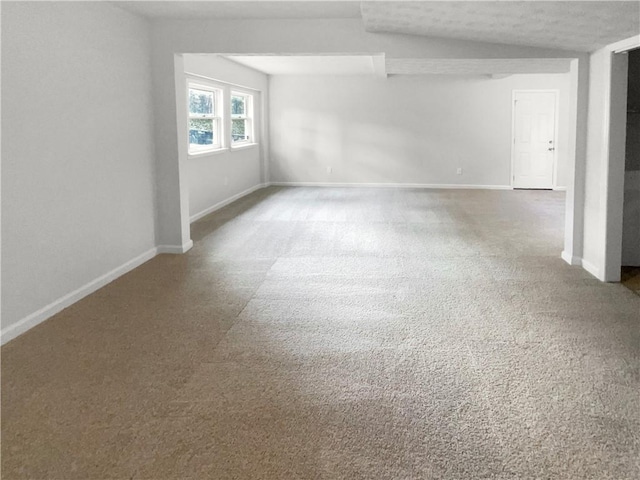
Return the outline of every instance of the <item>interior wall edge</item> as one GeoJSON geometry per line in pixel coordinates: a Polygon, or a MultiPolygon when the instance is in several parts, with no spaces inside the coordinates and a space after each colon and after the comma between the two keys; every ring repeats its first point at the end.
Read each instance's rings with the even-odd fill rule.
{"type": "Polygon", "coordinates": [[[565,250],[563,250],[561,254],[561,258],[568,264],[574,266],[581,266],[582,264],[582,258],[578,256],[572,255],[565,250]]]}
{"type": "Polygon", "coordinates": [[[139,266],[155,257],[158,253],[158,247],[154,247],[131,259],[123,264],[85,284],[73,291],[55,300],[42,308],[11,324],[0,331],[0,344],[4,344],[24,333],[87,296],[91,294],[125,274],[133,270],[139,266]]]}
{"type": "Polygon", "coordinates": [[[219,202],[195,214],[190,217],[190,224],[222,208],[241,198],[250,194],[269,185],[268,183],[259,183],[243,191],[231,196],[226,199],[219,202]]]}
{"type": "Polygon", "coordinates": [[[582,258],[580,263],[583,269],[585,270],[599,280],[604,281],[600,274],[600,269],[592,263],[582,258]]]}

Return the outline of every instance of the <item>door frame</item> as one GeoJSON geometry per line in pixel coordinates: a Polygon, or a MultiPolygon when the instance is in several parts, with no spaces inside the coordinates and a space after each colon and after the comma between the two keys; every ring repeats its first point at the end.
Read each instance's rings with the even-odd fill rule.
{"type": "Polygon", "coordinates": [[[515,116],[516,118],[515,105],[516,95],[520,93],[554,93],[554,146],[552,162],[552,177],[551,186],[552,190],[558,190],[557,181],[558,154],[559,120],[559,101],[560,93],[559,89],[512,89],[511,106],[512,119],[511,132],[511,160],[510,183],[511,188],[514,189],[515,177],[514,167],[515,159],[515,116]]]}

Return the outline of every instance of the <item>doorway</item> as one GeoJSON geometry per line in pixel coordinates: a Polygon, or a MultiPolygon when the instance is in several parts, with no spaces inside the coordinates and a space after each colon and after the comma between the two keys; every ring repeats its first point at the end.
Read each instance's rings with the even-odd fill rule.
{"type": "Polygon", "coordinates": [[[557,117],[558,91],[513,91],[512,164],[512,187],[516,189],[552,189],[554,185],[556,159],[557,117]]]}
{"type": "Polygon", "coordinates": [[[628,52],[627,112],[626,126],[625,170],[624,185],[623,220],[622,248],[622,270],[621,277],[623,284],[640,294],[640,49],[628,52]]]}

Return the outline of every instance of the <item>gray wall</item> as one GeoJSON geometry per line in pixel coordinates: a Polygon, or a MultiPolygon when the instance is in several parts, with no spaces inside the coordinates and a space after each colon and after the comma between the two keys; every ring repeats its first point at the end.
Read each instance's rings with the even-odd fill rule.
{"type": "Polygon", "coordinates": [[[2,323],[4,329],[154,247],[155,243],[154,172],[152,133],[149,27],[146,22],[107,3],[47,2],[2,2],[2,323]]]}
{"type": "Polygon", "coordinates": [[[501,79],[490,79],[485,77],[425,76],[392,76],[388,78],[324,76],[272,76],[270,86],[271,180],[277,182],[444,184],[492,186],[509,186],[511,171],[512,90],[550,89],[559,90],[557,153],[558,157],[557,186],[566,186],[568,134],[569,74],[548,74],[543,75],[515,75],[501,79]],[[462,176],[456,173],[457,168],[462,168],[462,176]]]}
{"type": "MultiPolygon", "coordinates": [[[[258,144],[237,149],[231,148],[226,151],[203,155],[193,156],[186,159],[186,172],[189,191],[189,217],[198,216],[209,211],[214,207],[232,197],[246,191],[263,183],[262,152],[264,141],[262,115],[262,98],[267,92],[268,84],[267,75],[222,58],[210,55],[194,55],[184,54],[183,59],[185,73],[196,74],[224,82],[250,88],[253,95],[254,111],[254,135],[258,144]]],[[[185,123],[181,131],[186,131],[186,118],[178,118],[178,125],[185,123]]],[[[220,85],[226,88],[234,88],[228,85],[220,85]]]]}
{"type": "Polygon", "coordinates": [[[628,171],[636,171],[640,170],[640,50],[635,50],[628,53],[628,67],[627,120],[626,151],[626,164],[625,169],[628,171]]]}
{"type": "MultiPolygon", "coordinates": [[[[161,20],[152,25],[152,65],[154,81],[154,110],[156,122],[158,225],[159,243],[170,245],[184,245],[189,236],[188,191],[183,153],[176,139],[177,119],[175,104],[176,94],[176,81],[174,77],[175,54],[194,53],[281,53],[373,53],[385,52],[386,58],[546,58],[565,58],[586,57],[575,52],[480,43],[467,41],[429,38],[407,35],[376,34],[365,32],[359,19],[302,20],[205,20],[201,21],[161,20]]],[[[315,92],[307,92],[311,97],[315,92]]]]}
{"type": "Polygon", "coordinates": [[[627,130],[626,129],[625,176],[624,207],[623,228],[622,265],[640,266],[640,50],[635,50],[628,53],[627,130]]]}

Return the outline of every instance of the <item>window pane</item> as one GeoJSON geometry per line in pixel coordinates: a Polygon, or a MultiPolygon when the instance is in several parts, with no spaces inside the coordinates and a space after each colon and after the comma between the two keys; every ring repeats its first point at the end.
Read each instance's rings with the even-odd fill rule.
{"type": "Polygon", "coordinates": [[[244,141],[248,140],[246,129],[246,119],[232,119],[232,140],[235,142],[244,141]]]}
{"type": "Polygon", "coordinates": [[[189,112],[192,114],[213,114],[213,92],[206,91],[194,89],[189,89],[189,112]]]}
{"type": "Polygon", "coordinates": [[[242,96],[231,96],[231,115],[245,115],[246,110],[245,105],[246,98],[242,96]]]}
{"type": "Polygon", "coordinates": [[[190,145],[212,145],[214,138],[214,131],[213,124],[214,120],[210,119],[189,119],[189,141],[190,145]]]}

